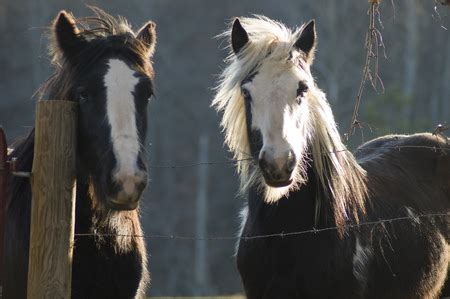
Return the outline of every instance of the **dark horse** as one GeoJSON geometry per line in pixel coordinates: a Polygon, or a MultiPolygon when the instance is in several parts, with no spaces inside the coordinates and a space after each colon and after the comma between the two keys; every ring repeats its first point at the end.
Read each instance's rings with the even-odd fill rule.
{"type": "MultiPolygon", "coordinates": [[[[41,89],[41,96],[50,99],[76,101],[79,107],[78,120],[77,176],[75,234],[95,234],[95,236],[75,236],[72,279],[72,298],[135,298],[144,296],[149,279],[144,239],[136,235],[142,235],[138,209],[138,203],[148,182],[144,148],[147,126],[147,104],[153,92],[152,80],[154,76],[150,58],[153,53],[156,39],[154,23],[148,22],[135,34],[124,19],[116,19],[96,8],[92,8],[97,16],[76,20],[68,13],[61,11],[53,23],[50,51],[56,69],[55,73],[41,89]]],[[[26,298],[31,196],[29,179],[12,177],[8,187],[6,237],[6,279],[3,296],[10,299],[26,298]]],[[[18,171],[31,171],[33,160],[34,130],[26,139],[17,143],[10,156],[18,158],[18,171]]]]}
{"type": "Polygon", "coordinates": [[[329,105],[324,94],[316,85],[310,71],[316,43],[314,20],[292,32],[282,24],[263,17],[236,19],[232,27],[223,35],[231,37],[231,53],[214,101],[216,108],[225,111],[222,122],[226,135],[226,141],[238,161],[243,191],[248,195],[248,205],[243,212],[242,237],[284,233],[288,235],[251,239],[242,238],[238,245],[237,264],[248,299],[302,298],[437,298],[445,283],[449,265],[450,147],[448,138],[428,134],[384,136],[364,144],[352,155],[342,143],[329,105]],[[315,234],[289,235],[293,232],[309,230],[324,230],[315,234]],[[380,222],[380,219],[402,218],[388,222],[380,222]],[[255,163],[247,163],[248,154],[255,163]],[[363,225],[375,221],[379,224],[363,225]]]}

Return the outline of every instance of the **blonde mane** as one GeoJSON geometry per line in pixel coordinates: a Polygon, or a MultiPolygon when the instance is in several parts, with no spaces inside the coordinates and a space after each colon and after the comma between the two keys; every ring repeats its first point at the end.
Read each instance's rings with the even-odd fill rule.
{"type": "MultiPolygon", "coordinates": [[[[256,16],[252,18],[240,18],[241,23],[247,32],[250,41],[236,56],[232,51],[226,59],[228,65],[222,73],[220,79],[212,105],[219,111],[224,111],[221,125],[225,134],[225,141],[237,162],[237,170],[241,179],[241,191],[245,192],[248,187],[254,185],[265,188],[265,202],[274,202],[283,196],[287,196],[290,191],[297,189],[308,180],[306,176],[306,170],[310,162],[306,156],[309,150],[312,156],[314,170],[319,185],[323,191],[318,197],[317,201],[316,214],[319,211],[323,196],[333,199],[332,203],[336,225],[343,226],[348,218],[358,221],[360,215],[365,213],[365,199],[367,195],[365,172],[358,164],[355,159],[342,142],[330,107],[325,95],[315,84],[310,89],[305,100],[306,115],[302,115],[301,123],[303,135],[298,138],[304,138],[306,142],[304,156],[299,158],[299,172],[294,179],[294,183],[289,188],[273,188],[264,184],[262,177],[257,167],[251,167],[252,160],[247,130],[245,104],[241,92],[240,84],[248,76],[268,60],[278,61],[283,64],[290,58],[293,46],[302,30],[303,26],[293,31],[282,24],[262,16],[256,16]]],[[[231,28],[221,34],[222,38],[231,36],[231,28]]],[[[305,63],[309,63],[304,56],[299,56],[305,63]]]]}

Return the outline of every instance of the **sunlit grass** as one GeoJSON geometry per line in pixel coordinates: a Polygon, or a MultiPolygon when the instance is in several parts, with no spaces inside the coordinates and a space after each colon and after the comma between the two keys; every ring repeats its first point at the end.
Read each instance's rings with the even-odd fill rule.
{"type": "Polygon", "coordinates": [[[242,299],[246,298],[242,295],[232,295],[230,296],[208,296],[190,297],[149,297],[147,298],[156,299],[242,299]]]}

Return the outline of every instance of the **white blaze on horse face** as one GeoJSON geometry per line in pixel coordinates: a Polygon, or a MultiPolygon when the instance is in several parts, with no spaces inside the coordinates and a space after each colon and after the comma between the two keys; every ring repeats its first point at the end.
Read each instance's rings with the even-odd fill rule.
{"type": "Polygon", "coordinates": [[[281,63],[278,60],[273,62],[269,61],[262,65],[251,82],[246,83],[243,87],[248,89],[252,98],[252,129],[256,129],[261,132],[263,139],[263,146],[261,151],[272,156],[277,163],[285,163],[286,153],[291,149],[297,157],[303,155],[302,151],[306,145],[302,139],[302,130],[301,123],[302,115],[307,115],[307,105],[298,102],[297,95],[297,91],[300,81],[306,82],[308,86],[314,83],[308,69],[304,70],[298,67],[291,62],[281,63]]]}
{"type": "Polygon", "coordinates": [[[134,97],[133,93],[138,80],[134,75],[135,72],[129,68],[127,64],[120,60],[116,59],[111,59],[108,64],[109,68],[104,78],[107,97],[106,104],[107,116],[111,129],[111,139],[117,163],[116,169],[114,171],[113,176],[116,181],[122,183],[123,191],[128,194],[134,193],[135,185],[139,179],[137,175],[138,171],[137,160],[139,152],[139,142],[136,122],[134,97]]]}

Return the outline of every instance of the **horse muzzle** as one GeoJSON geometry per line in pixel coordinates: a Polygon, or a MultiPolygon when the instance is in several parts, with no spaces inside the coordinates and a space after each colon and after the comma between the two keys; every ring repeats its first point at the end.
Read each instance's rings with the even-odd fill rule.
{"type": "Polygon", "coordinates": [[[147,183],[147,177],[143,171],[133,175],[127,176],[123,176],[113,181],[112,191],[109,195],[106,202],[108,207],[114,210],[133,210],[137,208],[140,199],[146,187],[147,183]]]}
{"type": "Polygon", "coordinates": [[[290,150],[280,156],[276,157],[270,153],[265,151],[261,151],[259,161],[259,166],[262,173],[265,181],[267,185],[277,188],[289,186],[293,182],[292,175],[297,163],[297,160],[292,150],[290,150]]]}

